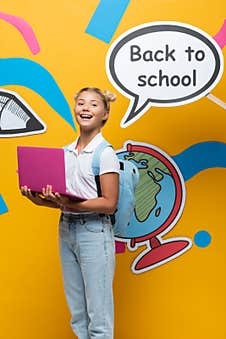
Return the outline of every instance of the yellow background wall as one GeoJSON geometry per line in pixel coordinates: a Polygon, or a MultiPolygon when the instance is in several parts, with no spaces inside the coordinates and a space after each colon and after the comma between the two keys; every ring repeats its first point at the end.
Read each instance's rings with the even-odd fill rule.
{"type": "MultiPolygon", "coordinates": [[[[225,291],[226,281],[225,267],[226,257],[226,220],[225,211],[226,195],[225,191],[226,179],[226,169],[218,168],[203,171],[186,182],[186,202],[182,216],[168,236],[186,236],[192,239],[197,231],[204,229],[212,235],[211,244],[205,248],[198,247],[194,244],[190,250],[178,258],[153,270],[137,275],[131,273],[130,265],[139,252],[128,252],[117,255],[117,265],[114,284],[116,321],[115,339],[213,339],[226,339],[226,295],[225,291]]],[[[175,155],[193,144],[205,141],[226,141],[226,119],[225,110],[205,98],[191,104],[172,108],[152,108],[135,123],[123,130],[119,125],[130,101],[113,89],[105,73],[105,58],[109,45],[84,32],[98,4],[98,0],[35,1],[18,0],[14,1],[2,1],[0,11],[21,17],[31,25],[38,39],[41,49],[40,53],[33,56],[17,29],[0,19],[0,58],[22,57],[35,61],[43,66],[52,74],[73,109],[73,94],[77,89],[89,85],[110,89],[118,94],[117,100],[112,106],[111,116],[103,132],[116,149],[121,148],[125,140],[131,139],[155,145],[170,155],[175,155]]],[[[58,253],[58,243],[57,226],[59,215],[58,211],[35,207],[21,196],[18,189],[16,149],[16,145],[32,145],[60,147],[72,141],[75,137],[74,131],[38,94],[25,87],[12,85],[3,87],[14,91],[21,95],[47,125],[47,133],[24,137],[0,139],[0,191],[10,211],[0,216],[0,337],[6,339],[57,339],[74,337],[69,324],[70,317],[64,296],[58,253]]],[[[198,27],[213,36],[218,32],[223,23],[226,13],[226,5],[224,0],[207,1],[139,0],[130,3],[115,33],[113,39],[132,27],[149,21],[168,20],[185,22],[198,27]]],[[[212,94],[226,101],[226,78],[225,73],[212,94]]]]}

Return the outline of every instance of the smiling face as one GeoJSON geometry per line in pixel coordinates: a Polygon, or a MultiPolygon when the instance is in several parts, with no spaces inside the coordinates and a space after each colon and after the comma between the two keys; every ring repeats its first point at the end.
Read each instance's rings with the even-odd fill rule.
{"type": "Polygon", "coordinates": [[[95,130],[99,131],[104,124],[108,118],[109,114],[100,95],[91,90],[87,90],[80,93],[76,99],[75,104],[75,117],[81,129],[88,131],[95,130]]]}

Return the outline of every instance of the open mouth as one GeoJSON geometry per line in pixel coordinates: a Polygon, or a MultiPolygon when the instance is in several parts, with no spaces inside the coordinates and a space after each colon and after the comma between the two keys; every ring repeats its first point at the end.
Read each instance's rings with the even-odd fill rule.
{"type": "Polygon", "coordinates": [[[88,120],[92,118],[92,115],[88,114],[80,114],[80,116],[81,118],[86,120],[87,119],[88,120]]]}

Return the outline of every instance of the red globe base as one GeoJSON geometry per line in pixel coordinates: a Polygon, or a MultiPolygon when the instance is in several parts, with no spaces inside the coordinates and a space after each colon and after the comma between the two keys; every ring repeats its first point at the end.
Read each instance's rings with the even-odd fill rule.
{"type": "Polygon", "coordinates": [[[188,240],[173,240],[166,243],[160,244],[159,246],[149,250],[150,251],[145,250],[143,256],[142,253],[139,256],[139,260],[135,263],[134,268],[134,270],[138,272],[138,274],[141,269],[143,271],[147,269],[147,270],[152,268],[152,266],[158,266],[169,260],[170,258],[178,256],[180,252],[184,252],[187,247],[191,245],[190,244],[188,240]]]}

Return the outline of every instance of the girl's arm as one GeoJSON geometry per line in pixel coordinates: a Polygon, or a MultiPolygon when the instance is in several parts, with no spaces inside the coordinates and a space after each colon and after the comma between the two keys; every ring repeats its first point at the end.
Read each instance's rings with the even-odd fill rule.
{"type": "Polygon", "coordinates": [[[42,206],[54,208],[59,208],[59,205],[52,201],[48,200],[44,197],[40,196],[40,194],[36,192],[35,193],[31,192],[31,190],[26,187],[28,186],[23,186],[22,188],[21,186],[21,191],[22,195],[26,197],[35,204],[39,206],[42,206]]]}
{"type": "MultiPolygon", "coordinates": [[[[102,196],[97,198],[91,199],[86,200],[86,201],[79,202],[75,204],[75,208],[80,210],[81,212],[90,211],[98,213],[108,214],[112,214],[115,212],[118,200],[119,188],[119,174],[117,173],[107,173],[100,176],[100,181],[102,196]]],[[[73,201],[72,201],[69,206],[73,208],[73,201]]]]}
{"type": "Polygon", "coordinates": [[[119,189],[119,174],[111,172],[112,173],[106,173],[100,176],[100,183],[101,187],[102,197],[98,197],[93,199],[89,199],[84,201],[73,201],[68,198],[57,193],[53,194],[51,186],[47,186],[45,191],[43,192],[44,196],[57,204],[61,206],[68,207],[77,211],[75,212],[91,212],[107,214],[113,214],[116,208],[118,199],[119,189]]]}

